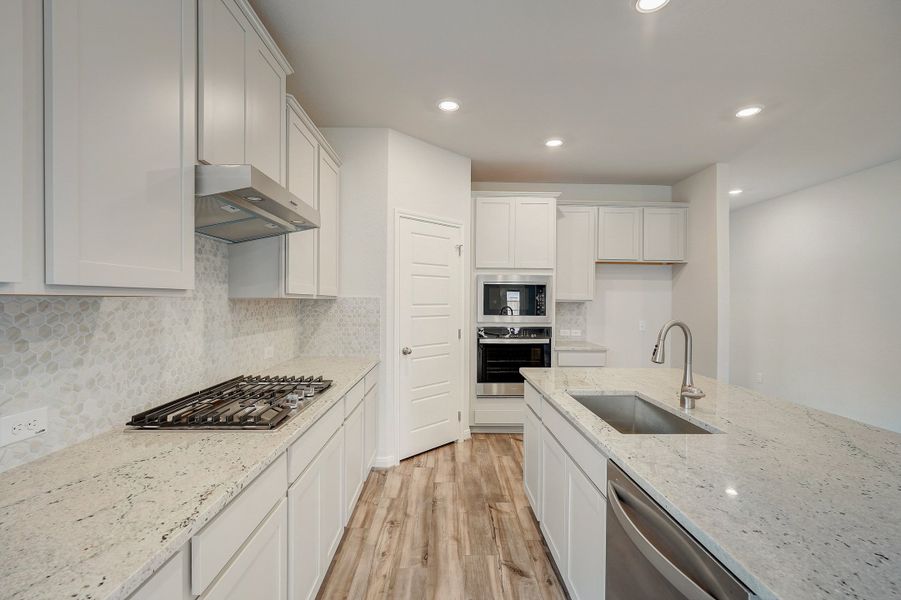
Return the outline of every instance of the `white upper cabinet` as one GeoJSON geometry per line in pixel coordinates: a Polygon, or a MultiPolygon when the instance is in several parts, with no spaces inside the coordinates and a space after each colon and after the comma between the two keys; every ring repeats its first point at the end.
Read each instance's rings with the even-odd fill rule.
{"type": "MultiPolygon", "coordinates": [[[[289,99],[287,129],[287,186],[289,191],[311,206],[318,209],[318,188],[319,145],[314,133],[302,117],[299,105],[289,99]]],[[[290,234],[286,237],[286,293],[290,295],[315,295],[317,286],[318,255],[318,229],[290,234]]]]}
{"type": "Polygon", "coordinates": [[[319,173],[319,205],[321,224],[318,232],[319,240],[318,259],[318,296],[337,297],[339,284],[338,280],[339,256],[339,198],[340,188],[339,167],[337,162],[325,152],[320,152],[319,173]]]}
{"type": "Polygon", "coordinates": [[[196,15],[196,3],[189,0],[50,0],[45,3],[45,136],[46,282],[50,284],[139,288],[188,289],[194,286],[194,210],[196,15]]]}
{"type": "Polygon", "coordinates": [[[286,130],[285,124],[286,74],[279,65],[275,57],[259,37],[255,35],[248,38],[246,46],[246,69],[245,158],[246,162],[255,166],[274,180],[285,183],[283,162],[286,130]]]}
{"type": "Polygon", "coordinates": [[[199,105],[199,144],[197,158],[207,164],[252,164],[274,180],[285,183],[285,150],[286,128],[285,99],[286,77],[293,71],[246,0],[200,0],[199,105]]]}
{"type": "Polygon", "coordinates": [[[637,262],[642,260],[642,208],[620,207],[605,207],[598,208],[597,260],[612,261],[637,262]]]}
{"type": "Polygon", "coordinates": [[[245,40],[252,34],[249,22],[233,0],[201,0],[199,4],[200,33],[199,48],[199,122],[198,157],[200,161],[211,164],[243,164],[245,160],[245,40]]]}
{"type": "Polygon", "coordinates": [[[581,206],[563,206],[558,209],[556,240],[556,301],[590,301],[594,299],[595,276],[595,239],[597,228],[597,208],[581,206]]]}
{"type": "Polygon", "coordinates": [[[515,202],[508,198],[481,198],[476,201],[475,247],[476,268],[514,268],[514,228],[515,202]]]}
{"type": "Polygon", "coordinates": [[[553,269],[555,260],[556,218],[556,200],[550,197],[490,197],[476,199],[475,220],[475,242],[476,268],[485,269],[519,268],[524,269],[553,269]]]}
{"type": "Polygon", "coordinates": [[[673,262],[685,261],[686,245],[687,208],[645,208],[643,216],[643,261],[673,262]]]}
{"type": "Polygon", "coordinates": [[[24,141],[23,116],[25,104],[25,13],[27,0],[6,0],[0,4],[0,79],[4,84],[0,89],[0,153],[0,178],[4,183],[4,192],[0,197],[0,213],[4,214],[0,222],[0,282],[17,282],[22,280],[24,253],[23,243],[24,227],[23,219],[24,203],[24,174],[23,165],[24,141]]]}
{"type": "Polygon", "coordinates": [[[554,199],[542,198],[517,199],[515,218],[515,239],[514,262],[516,268],[543,269],[553,269],[555,265],[556,213],[556,203],[554,199]]]}

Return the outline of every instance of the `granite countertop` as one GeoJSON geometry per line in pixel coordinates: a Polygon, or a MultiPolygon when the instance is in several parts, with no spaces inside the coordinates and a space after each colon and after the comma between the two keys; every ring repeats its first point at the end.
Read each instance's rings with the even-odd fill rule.
{"type": "Polygon", "coordinates": [[[691,412],[692,417],[725,433],[708,435],[622,435],[569,396],[565,390],[601,390],[609,392],[639,392],[678,413],[678,393],[682,372],[673,369],[555,368],[551,369],[521,369],[526,379],[597,447],[623,469],[722,562],[762,598],[790,600],[841,598],[884,600],[901,597],[901,435],[892,432],[698,376],[696,382],[707,394],[691,412]]]}
{"type": "Polygon", "coordinates": [[[248,484],[280,455],[377,363],[376,358],[299,357],[268,370],[269,374],[294,374],[320,372],[335,382],[329,390],[291,421],[275,431],[182,431],[114,430],[22,466],[0,474],[0,595],[5,599],[121,599],[127,596],[174,554],[248,484]]]}
{"type": "Polygon", "coordinates": [[[588,341],[575,339],[557,338],[554,341],[554,350],[557,351],[594,352],[605,352],[609,349],[605,346],[588,341]]]}

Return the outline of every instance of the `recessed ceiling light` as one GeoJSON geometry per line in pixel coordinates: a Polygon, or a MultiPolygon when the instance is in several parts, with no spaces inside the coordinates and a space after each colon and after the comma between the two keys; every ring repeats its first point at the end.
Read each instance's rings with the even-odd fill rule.
{"type": "Polygon", "coordinates": [[[552,138],[547,140],[546,140],[545,144],[547,147],[554,148],[559,147],[563,145],[563,140],[559,138],[552,138]]]}
{"type": "Polygon", "coordinates": [[[649,13],[657,11],[661,9],[668,4],[669,0],[637,0],[635,7],[638,12],[643,13],[649,13]]]}
{"type": "Polygon", "coordinates": [[[761,113],[764,107],[761,105],[752,105],[739,109],[734,115],[739,118],[748,118],[753,117],[761,113]]]}
{"type": "Polygon", "coordinates": [[[444,99],[439,101],[437,105],[439,109],[445,112],[454,112],[460,109],[460,104],[458,101],[451,99],[444,99]]]}
{"type": "Polygon", "coordinates": [[[737,196],[743,193],[743,190],[739,188],[735,188],[728,191],[729,194],[733,196],[737,196]]]}

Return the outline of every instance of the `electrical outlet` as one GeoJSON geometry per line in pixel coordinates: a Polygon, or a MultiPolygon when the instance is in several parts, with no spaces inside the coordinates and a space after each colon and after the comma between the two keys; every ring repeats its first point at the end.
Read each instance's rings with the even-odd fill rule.
{"type": "Polygon", "coordinates": [[[582,333],[583,332],[579,329],[572,329],[571,332],[573,337],[581,337],[582,333]]]}
{"type": "Polygon", "coordinates": [[[563,337],[570,337],[571,335],[571,331],[567,329],[561,329],[560,332],[560,336],[563,337]]]}
{"type": "Polygon", "coordinates": [[[264,349],[264,359],[272,359],[274,356],[274,348],[271,346],[266,346],[264,349]]]}
{"type": "Polygon", "coordinates": [[[757,372],[755,376],[755,382],[759,384],[759,383],[763,383],[763,381],[764,377],[762,372],[757,372]]]}
{"type": "Polygon", "coordinates": [[[4,446],[33,437],[46,431],[48,419],[46,406],[36,409],[2,417],[0,420],[0,446],[4,446]]]}
{"type": "Polygon", "coordinates": [[[645,320],[639,320],[638,327],[640,332],[645,332],[647,329],[647,325],[645,320]]]}

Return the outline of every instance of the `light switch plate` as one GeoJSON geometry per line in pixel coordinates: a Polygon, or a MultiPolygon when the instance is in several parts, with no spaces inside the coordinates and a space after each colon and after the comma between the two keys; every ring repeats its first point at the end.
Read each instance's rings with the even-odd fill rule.
{"type": "Polygon", "coordinates": [[[47,407],[38,408],[0,418],[0,447],[31,438],[46,431],[48,422],[47,407]]]}

